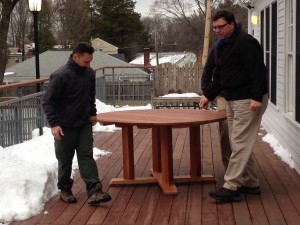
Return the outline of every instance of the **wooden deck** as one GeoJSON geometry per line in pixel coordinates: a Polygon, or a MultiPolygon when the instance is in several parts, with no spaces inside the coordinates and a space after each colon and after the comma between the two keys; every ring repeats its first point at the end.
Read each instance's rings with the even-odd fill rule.
{"type": "MultiPolygon", "coordinates": [[[[122,161],[121,132],[109,133],[100,133],[95,136],[95,146],[103,150],[112,151],[111,155],[104,156],[97,160],[99,171],[104,187],[112,195],[112,201],[102,204],[98,207],[88,206],[84,183],[77,173],[73,190],[79,203],[73,204],[67,204],[61,201],[58,196],[51,199],[45,206],[43,213],[25,221],[10,223],[14,225],[53,224],[61,225],[74,224],[133,225],[144,225],[148,224],[157,225],[169,224],[174,225],[210,225],[214,224],[231,225],[247,225],[256,224],[265,225],[269,224],[276,225],[300,225],[300,176],[274,154],[269,145],[261,140],[261,135],[257,139],[254,154],[260,168],[261,190],[261,195],[242,195],[242,201],[233,203],[217,203],[208,196],[208,192],[222,186],[224,171],[221,161],[220,148],[218,132],[218,123],[202,126],[202,155],[204,173],[214,174],[216,178],[216,183],[200,183],[178,184],[179,195],[173,196],[165,196],[157,184],[114,187],[109,187],[110,178],[122,177],[122,161]]],[[[149,176],[151,165],[151,131],[147,129],[134,129],[135,157],[135,170],[136,176],[149,176]]],[[[173,129],[173,139],[174,175],[184,175],[189,173],[189,152],[188,129],[173,129]]]]}

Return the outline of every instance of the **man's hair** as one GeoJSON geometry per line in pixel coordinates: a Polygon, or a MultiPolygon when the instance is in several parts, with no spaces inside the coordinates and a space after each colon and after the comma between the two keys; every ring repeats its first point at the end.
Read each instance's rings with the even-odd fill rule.
{"type": "Polygon", "coordinates": [[[221,18],[225,18],[223,19],[228,23],[234,23],[235,28],[236,26],[236,22],[234,14],[230,12],[223,10],[221,11],[217,11],[212,18],[213,20],[214,21],[215,21],[221,18]]]}
{"type": "Polygon", "coordinates": [[[75,47],[73,50],[73,54],[76,54],[81,55],[85,53],[92,54],[94,53],[94,49],[91,44],[90,44],[87,42],[79,42],[75,47]]]}

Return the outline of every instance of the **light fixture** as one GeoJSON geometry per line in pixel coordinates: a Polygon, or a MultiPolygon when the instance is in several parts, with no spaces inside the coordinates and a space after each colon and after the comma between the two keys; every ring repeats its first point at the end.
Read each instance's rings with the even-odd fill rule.
{"type": "Polygon", "coordinates": [[[258,16],[254,13],[252,13],[251,18],[251,20],[252,24],[257,25],[258,23],[258,16]]]}
{"type": "Polygon", "coordinates": [[[41,11],[41,6],[42,0],[28,0],[29,8],[29,10],[33,12],[37,11],[41,11]]]}

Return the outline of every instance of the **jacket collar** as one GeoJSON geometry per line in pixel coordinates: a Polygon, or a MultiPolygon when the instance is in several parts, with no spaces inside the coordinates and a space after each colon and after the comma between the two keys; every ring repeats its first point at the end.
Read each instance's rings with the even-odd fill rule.
{"type": "Polygon", "coordinates": [[[219,47],[220,46],[221,46],[233,43],[236,39],[238,35],[241,31],[241,24],[237,24],[235,28],[229,38],[225,39],[221,40],[223,39],[219,39],[217,42],[219,47]]]}
{"type": "Polygon", "coordinates": [[[71,54],[67,63],[67,65],[77,72],[80,73],[84,72],[86,69],[85,67],[82,67],[75,62],[72,58],[72,54],[71,54]]]}

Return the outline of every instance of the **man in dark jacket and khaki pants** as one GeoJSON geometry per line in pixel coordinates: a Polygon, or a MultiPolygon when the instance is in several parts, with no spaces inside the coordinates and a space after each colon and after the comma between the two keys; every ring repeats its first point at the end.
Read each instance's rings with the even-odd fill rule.
{"type": "Polygon", "coordinates": [[[266,109],[268,101],[267,94],[267,77],[266,68],[264,64],[263,51],[258,41],[250,35],[244,32],[236,22],[233,14],[226,11],[219,11],[213,17],[213,28],[219,40],[212,47],[205,66],[201,82],[202,89],[204,94],[201,98],[199,106],[204,107],[218,96],[224,97],[227,102],[226,108],[231,152],[225,174],[224,178],[225,182],[222,188],[210,192],[209,195],[217,200],[224,201],[239,201],[241,193],[260,194],[258,170],[252,153],[262,116],[266,109]]]}
{"type": "Polygon", "coordinates": [[[93,157],[93,138],[92,127],[96,122],[95,89],[95,71],[89,66],[93,58],[94,48],[88,43],[84,42],[80,42],[75,47],[67,63],[50,75],[50,81],[43,99],[43,108],[50,126],[55,142],[55,151],[58,162],[58,181],[57,185],[61,192],[60,198],[67,203],[75,203],[76,199],[71,190],[73,182],[71,178],[72,166],[72,161],[76,150],[80,174],[85,183],[88,196],[88,204],[93,205],[97,205],[101,202],[106,202],[111,200],[110,194],[102,192],[102,186],[99,177],[96,163],[93,157]]]}

